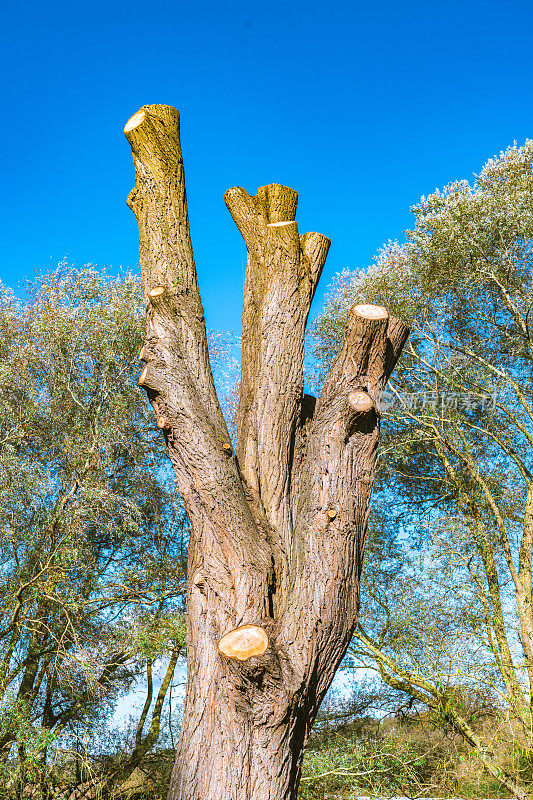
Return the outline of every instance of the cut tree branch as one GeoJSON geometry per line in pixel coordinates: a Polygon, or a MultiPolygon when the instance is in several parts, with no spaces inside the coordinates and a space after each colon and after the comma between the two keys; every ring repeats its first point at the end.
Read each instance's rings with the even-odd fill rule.
{"type": "Polygon", "coordinates": [[[251,508],[241,483],[236,462],[228,456],[221,445],[230,439],[217,397],[209,361],[205,323],[189,232],[183,167],[179,137],[179,112],[170,106],[149,105],[144,107],[127,122],[124,131],[131,146],[136,172],[136,185],[128,197],[128,203],[136,215],[139,226],[140,256],[146,305],[147,337],[143,350],[144,367],[139,382],[146,390],[166,439],[169,454],[175,470],[177,486],[191,521],[192,534],[189,550],[190,575],[200,566],[223,597],[216,625],[223,633],[240,619],[267,613],[269,575],[272,569],[270,551],[263,528],[258,535],[254,517],[260,510],[251,508]],[[263,598],[264,608],[249,610],[246,604],[249,595],[263,598]]]}
{"type": "Polygon", "coordinates": [[[295,218],[298,196],[293,189],[276,183],[259,188],[253,198],[240,186],[226,191],[226,204],[246,243],[248,255],[244,291],[242,347],[242,369],[238,410],[237,456],[243,480],[260,496],[269,523],[281,538],[282,557],[280,585],[284,583],[291,555],[293,523],[290,500],[293,443],[303,390],[304,332],[312,300],[330,245],[330,239],[315,231],[300,236],[295,218]]]}

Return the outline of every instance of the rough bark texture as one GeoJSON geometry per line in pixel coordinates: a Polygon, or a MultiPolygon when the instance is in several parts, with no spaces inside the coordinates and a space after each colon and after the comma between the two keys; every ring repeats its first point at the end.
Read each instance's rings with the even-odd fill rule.
{"type": "Polygon", "coordinates": [[[177,110],[165,105],[144,106],[126,125],[125,132],[132,149],[137,183],[127,199],[138,220],[147,324],[142,380],[164,436],[191,526],[187,598],[187,689],[182,732],[169,797],[173,800],[289,800],[296,798],[304,747],[320,703],[349,644],[356,620],[359,582],[379,432],[379,398],[408,334],[407,326],[370,306],[352,308],[341,348],[318,400],[303,394],[304,333],[310,306],[331,242],[318,232],[299,235],[296,220],[297,193],[277,184],[261,187],[253,198],[238,186],[226,192],[225,202],[246,243],[248,256],[244,293],[242,367],[236,452],[228,448],[229,436],[216,394],[208,356],[206,332],[189,232],[177,110]],[[217,647],[225,633],[244,625],[260,626],[269,638],[265,653],[243,660],[225,656],[217,647]]]}

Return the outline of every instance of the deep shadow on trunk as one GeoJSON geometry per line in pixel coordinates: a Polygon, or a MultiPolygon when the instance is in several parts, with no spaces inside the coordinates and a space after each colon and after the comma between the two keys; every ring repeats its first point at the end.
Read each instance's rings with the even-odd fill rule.
{"type": "Polygon", "coordinates": [[[235,454],[216,394],[208,356],[206,330],[189,233],[177,111],[167,105],[144,106],[128,122],[124,130],[132,149],[137,181],[127,200],[138,218],[148,337],[141,356],[146,363],[139,382],[146,390],[164,437],[191,525],[187,597],[187,688],[182,731],[169,796],[173,800],[288,800],[296,797],[304,749],[315,715],[349,643],[356,622],[359,582],[378,441],[380,396],[407,337],[408,328],[378,306],[355,306],[350,314],[340,350],[318,400],[303,394],[304,331],[312,300],[331,242],[318,232],[299,235],[296,220],[297,193],[277,184],[261,187],[253,198],[239,186],[227,191],[225,201],[248,247],[243,313],[243,358],[235,454]],[[242,626],[254,626],[229,639],[231,647],[218,647],[223,636],[242,626]]]}

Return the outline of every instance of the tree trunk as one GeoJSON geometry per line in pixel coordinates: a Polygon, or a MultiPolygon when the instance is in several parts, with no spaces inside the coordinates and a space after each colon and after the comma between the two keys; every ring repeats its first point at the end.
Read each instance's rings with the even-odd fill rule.
{"type": "Polygon", "coordinates": [[[378,306],[354,306],[347,324],[343,343],[318,400],[303,394],[304,331],[311,303],[328,251],[330,240],[318,233],[299,234],[295,220],[297,193],[276,183],[259,189],[253,198],[239,186],[226,192],[225,201],[247,245],[248,259],[244,291],[242,368],[235,454],[216,394],[209,362],[205,324],[189,233],[177,111],[166,105],[143,106],[127,123],[124,131],[132,148],[137,181],[127,200],[138,220],[148,336],[141,355],[146,364],[140,380],[153,407],[175,470],[177,485],[191,523],[187,594],[187,687],[182,731],[169,796],[173,800],[286,800],[296,797],[304,749],[315,715],[351,639],[357,616],[359,582],[378,440],[380,396],[408,335],[407,327],[378,306]],[[246,651],[249,632],[220,640],[240,626],[254,626],[249,658],[246,651]]]}

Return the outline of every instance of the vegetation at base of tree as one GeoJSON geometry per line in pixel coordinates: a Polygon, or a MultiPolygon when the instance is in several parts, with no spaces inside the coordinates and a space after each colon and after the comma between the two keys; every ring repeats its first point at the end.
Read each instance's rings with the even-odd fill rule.
{"type": "MultiPolygon", "coordinates": [[[[302,800],[320,800],[331,797],[353,800],[362,795],[372,797],[425,797],[478,799],[508,797],[508,793],[503,792],[499,783],[489,775],[471,749],[459,736],[442,732],[430,722],[414,716],[388,719],[380,723],[371,718],[313,735],[305,759],[303,776],[298,798],[302,800]]],[[[513,758],[511,753],[501,751],[502,760],[513,758]]]]}
{"type": "MultiPolygon", "coordinates": [[[[484,798],[506,798],[510,795],[502,791],[500,784],[488,774],[470,746],[455,732],[442,730],[432,716],[404,709],[400,712],[380,719],[371,716],[351,717],[347,722],[343,713],[328,720],[320,718],[310,740],[304,762],[303,775],[297,800],[324,800],[329,797],[344,800],[356,800],[360,795],[378,798],[397,797],[415,798],[424,797],[479,799],[484,798]]],[[[166,800],[175,753],[173,749],[156,748],[153,752],[146,754],[132,773],[112,791],[97,791],[91,796],[109,800],[120,797],[138,800],[166,800]]],[[[81,760],[78,766],[72,758],[63,765],[61,776],[63,785],[74,785],[77,767],[81,786],[86,786],[99,770],[109,770],[117,763],[116,756],[108,755],[105,760],[81,760]]],[[[499,755],[502,762],[511,765],[518,757],[510,745],[502,740],[499,755]]],[[[485,717],[476,728],[480,736],[490,739],[494,720],[485,717]]],[[[71,791],[56,791],[55,797],[73,797],[71,791]]]]}

